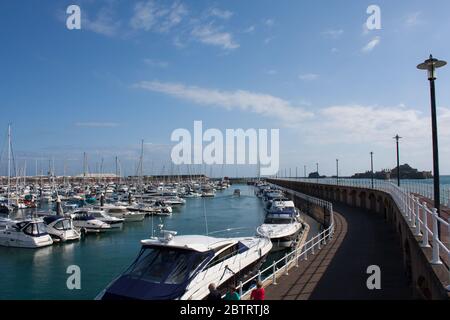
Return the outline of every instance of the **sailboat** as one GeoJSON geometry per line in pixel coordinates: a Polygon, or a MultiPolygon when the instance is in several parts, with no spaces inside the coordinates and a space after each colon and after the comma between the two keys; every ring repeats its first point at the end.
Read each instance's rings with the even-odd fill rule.
{"type": "Polygon", "coordinates": [[[8,153],[7,151],[8,157],[8,169],[7,196],[7,202],[5,203],[0,203],[0,214],[5,214],[8,216],[5,220],[5,218],[2,219],[2,221],[10,220],[9,219],[9,214],[13,212],[13,208],[11,205],[10,193],[11,185],[11,132],[11,126],[12,125],[8,124],[8,153]]]}

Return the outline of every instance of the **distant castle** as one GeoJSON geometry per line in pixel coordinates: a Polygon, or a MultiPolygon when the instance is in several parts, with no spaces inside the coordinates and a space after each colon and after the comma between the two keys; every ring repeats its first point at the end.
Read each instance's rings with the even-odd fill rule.
{"type": "MultiPolygon", "coordinates": [[[[419,171],[413,168],[407,164],[402,164],[404,165],[400,165],[400,179],[426,179],[433,178],[431,171],[419,171]]],[[[397,179],[397,166],[391,170],[387,169],[381,170],[383,171],[374,172],[374,178],[377,179],[386,180],[393,179],[397,179]]],[[[371,171],[367,171],[364,173],[357,173],[351,177],[353,178],[366,179],[373,177],[371,171]]]]}

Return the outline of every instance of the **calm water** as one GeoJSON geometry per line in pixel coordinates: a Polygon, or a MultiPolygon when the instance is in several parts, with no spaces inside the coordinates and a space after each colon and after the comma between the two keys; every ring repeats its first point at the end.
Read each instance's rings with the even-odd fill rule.
{"type": "MultiPolygon", "coordinates": [[[[57,244],[50,247],[35,250],[31,249],[8,248],[0,247],[0,299],[92,299],[134,260],[140,248],[140,240],[150,238],[152,231],[152,218],[148,218],[141,222],[124,224],[124,230],[97,235],[89,235],[79,242],[64,244],[57,244]],[[66,286],[67,277],[66,270],[69,265],[78,265],[81,269],[81,290],[68,290],[66,286]]],[[[246,228],[248,229],[231,231],[226,235],[233,236],[242,236],[253,235],[257,226],[263,222],[264,216],[261,200],[253,195],[253,187],[242,185],[234,185],[227,190],[217,193],[216,198],[202,199],[187,199],[186,205],[174,210],[172,217],[161,218],[154,218],[153,223],[156,230],[158,224],[163,223],[166,230],[174,230],[181,234],[206,234],[206,227],[204,215],[206,211],[209,233],[230,228],[246,228]],[[235,188],[241,188],[241,197],[232,197],[235,188]]],[[[311,225],[312,235],[317,230],[318,226],[312,219],[306,217],[307,222],[311,225]]],[[[213,236],[223,236],[225,233],[218,233],[213,236]]]]}

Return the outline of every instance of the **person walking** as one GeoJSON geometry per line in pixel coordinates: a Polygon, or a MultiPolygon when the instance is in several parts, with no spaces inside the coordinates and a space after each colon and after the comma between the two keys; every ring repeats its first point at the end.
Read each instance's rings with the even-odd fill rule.
{"type": "Polygon", "coordinates": [[[211,283],[208,288],[210,292],[206,299],[206,300],[213,301],[217,301],[222,300],[221,294],[220,294],[219,290],[216,289],[216,285],[213,283],[211,283]]]}
{"type": "Polygon", "coordinates": [[[251,296],[250,299],[253,300],[264,300],[265,298],[265,290],[261,281],[258,281],[255,289],[251,292],[251,296]]]}
{"type": "Polygon", "coordinates": [[[230,286],[228,291],[225,296],[225,299],[223,300],[240,300],[240,297],[237,291],[236,292],[236,287],[232,285],[233,286],[230,286]]]}

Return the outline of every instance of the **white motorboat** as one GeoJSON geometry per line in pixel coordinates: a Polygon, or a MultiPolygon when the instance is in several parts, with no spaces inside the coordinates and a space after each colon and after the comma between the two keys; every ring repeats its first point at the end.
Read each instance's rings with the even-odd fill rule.
{"type": "Polygon", "coordinates": [[[139,222],[144,220],[146,215],[146,213],[142,212],[134,212],[130,211],[124,206],[106,206],[102,209],[109,215],[114,217],[123,218],[125,222],[139,222]]]}
{"type": "Polygon", "coordinates": [[[206,236],[196,235],[176,236],[176,232],[163,231],[164,236],[141,241],[142,247],[138,256],[128,269],[98,295],[97,299],[109,300],[120,299],[165,300],[179,299],[184,300],[202,300],[209,294],[208,285],[214,282],[222,293],[229,285],[238,281],[242,281],[256,272],[273,246],[269,239],[261,237],[233,238],[217,238],[206,236]]]}
{"type": "Polygon", "coordinates": [[[0,222],[0,245],[8,247],[31,248],[38,248],[48,246],[53,244],[53,241],[47,230],[43,220],[39,219],[33,219],[21,221],[16,221],[7,219],[3,219],[0,222]]]}
{"type": "Polygon", "coordinates": [[[162,199],[164,202],[164,203],[170,206],[174,206],[183,205],[186,203],[186,200],[181,198],[177,196],[171,196],[167,197],[163,197],[162,199]]]}
{"type": "Polygon", "coordinates": [[[59,241],[64,242],[68,241],[79,240],[81,236],[79,232],[74,228],[71,218],[57,215],[47,216],[43,218],[43,220],[47,227],[47,231],[54,241],[59,241]]]}
{"type": "Polygon", "coordinates": [[[103,232],[107,231],[111,229],[110,225],[93,217],[88,210],[81,209],[73,212],[71,215],[74,227],[84,233],[96,233],[103,232]]]}
{"type": "Polygon", "coordinates": [[[274,244],[274,248],[277,249],[292,247],[296,242],[303,229],[303,225],[300,221],[298,211],[295,207],[293,201],[283,199],[279,199],[273,201],[271,206],[267,214],[263,225],[259,226],[257,229],[257,235],[270,238],[274,244]]]}
{"type": "Polygon", "coordinates": [[[209,189],[211,190],[204,190],[202,193],[201,197],[215,197],[215,193],[213,189],[209,189]]]}
{"type": "Polygon", "coordinates": [[[98,220],[99,220],[108,224],[114,229],[118,229],[122,228],[124,220],[126,219],[111,216],[107,214],[104,210],[90,210],[89,213],[91,215],[98,220]]]}

